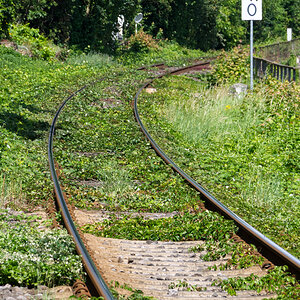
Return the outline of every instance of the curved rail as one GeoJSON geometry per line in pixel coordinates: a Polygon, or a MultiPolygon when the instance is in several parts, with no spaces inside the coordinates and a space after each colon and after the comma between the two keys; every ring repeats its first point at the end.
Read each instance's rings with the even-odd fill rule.
{"type": "MultiPolygon", "coordinates": [[[[150,85],[155,79],[163,77],[160,75],[143,85],[138,91],[135,96],[134,101],[134,112],[136,119],[142,130],[154,149],[163,160],[168,164],[186,180],[198,191],[199,191],[204,198],[211,203],[220,211],[226,216],[231,219],[242,229],[256,239],[259,243],[263,245],[274,254],[279,257],[292,269],[299,273],[300,271],[300,261],[295,257],[275,243],[238,216],[219,201],[207,191],[198,183],[187,174],[179,167],[168,157],[154,140],[146,129],[141,120],[139,114],[137,104],[138,98],[143,89],[150,85]]],[[[178,74],[179,70],[174,70],[176,71],[167,74],[178,74]]],[[[188,68],[185,66],[184,70],[188,68]]],[[[206,62],[202,64],[208,64],[206,62]]]]}
{"type": "Polygon", "coordinates": [[[53,155],[53,141],[55,129],[55,125],[59,115],[62,110],[68,101],[72,99],[76,95],[89,86],[85,84],[85,86],[81,88],[68,97],[61,105],[56,113],[51,125],[48,143],[48,157],[50,168],[51,176],[54,183],[54,187],[56,196],[61,213],[66,227],[69,233],[72,237],[74,241],[77,251],[81,257],[86,270],[94,286],[99,294],[106,300],[112,300],[114,299],[109,289],[101,276],[89,254],[84,244],[81,239],[74,223],[72,219],[62,192],[59,182],[55,167],[53,155]]]}

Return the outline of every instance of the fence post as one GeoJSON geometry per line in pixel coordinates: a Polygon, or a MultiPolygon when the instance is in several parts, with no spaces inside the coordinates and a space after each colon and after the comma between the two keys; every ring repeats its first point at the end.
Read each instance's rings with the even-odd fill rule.
{"type": "Polygon", "coordinates": [[[296,74],[298,70],[298,78],[300,81],[300,66],[293,68],[294,71],[293,78],[296,83],[297,75],[296,74]]]}
{"type": "Polygon", "coordinates": [[[285,67],[284,68],[284,74],[283,79],[286,80],[287,78],[287,73],[289,68],[285,67]]]}

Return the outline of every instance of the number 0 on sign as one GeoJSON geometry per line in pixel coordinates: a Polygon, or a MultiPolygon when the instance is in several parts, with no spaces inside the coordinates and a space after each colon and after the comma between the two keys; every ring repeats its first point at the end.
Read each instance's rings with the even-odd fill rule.
{"type": "Polygon", "coordinates": [[[242,20],[262,20],[262,0],[242,0],[242,20]]]}

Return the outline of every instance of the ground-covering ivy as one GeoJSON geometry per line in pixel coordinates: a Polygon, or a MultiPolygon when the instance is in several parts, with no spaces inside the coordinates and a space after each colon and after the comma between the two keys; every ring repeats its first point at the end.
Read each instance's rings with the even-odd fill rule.
{"type": "Polygon", "coordinates": [[[287,274],[287,267],[283,266],[279,267],[277,265],[273,270],[269,271],[267,275],[260,277],[256,275],[252,274],[244,278],[239,277],[235,278],[230,278],[226,280],[220,281],[215,281],[212,285],[219,285],[231,295],[233,296],[236,295],[236,291],[243,290],[254,290],[258,292],[258,293],[264,290],[275,293],[277,295],[276,299],[299,299],[300,295],[300,286],[296,279],[292,276],[287,274]]]}
{"type": "Polygon", "coordinates": [[[51,185],[47,160],[47,139],[50,123],[58,106],[66,96],[86,83],[93,80],[100,74],[100,70],[105,74],[108,65],[113,66],[106,58],[94,58],[94,65],[89,61],[79,60],[79,63],[55,62],[48,62],[31,59],[1,45],[0,50],[1,79],[0,102],[0,150],[1,186],[7,190],[13,182],[18,181],[24,197],[28,204],[40,203],[51,195],[51,185]]]}
{"type": "Polygon", "coordinates": [[[175,210],[182,210],[198,206],[199,194],[183,184],[183,179],[177,175],[162,162],[144,139],[135,121],[130,103],[137,87],[136,78],[143,78],[144,74],[140,72],[136,72],[134,77],[119,78],[119,82],[113,82],[106,80],[89,88],[70,102],[60,116],[55,141],[55,153],[57,160],[62,167],[64,175],[62,179],[72,200],[78,207],[105,207],[106,209],[157,212],[169,212],[175,210]],[[76,111],[76,118],[73,117],[76,111]]]}
{"type": "Polygon", "coordinates": [[[111,218],[100,223],[90,224],[83,226],[83,230],[97,235],[107,237],[143,240],[179,241],[188,240],[203,240],[222,241],[229,240],[232,233],[238,230],[232,221],[226,220],[218,214],[210,211],[204,211],[196,214],[187,213],[176,215],[172,218],[150,219],[145,219],[142,217],[134,217],[126,216],[122,218],[118,218],[112,214],[111,218]],[[223,226],[219,226],[221,222],[223,226]]]}
{"type": "Polygon", "coordinates": [[[237,232],[237,228],[233,221],[226,220],[217,213],[209,211],[203,211],[199,213],[188,213],[178,214],[171,218],[151,219],[146,219],[141,216],[137,217],[128,216],[118,217],[112,214],[109,219],[99,223],[89,224],[83,226],[82,231],[99,236],[114,238],[137,240],[181,241],[190,240],[201,240],[206,242],[190,249],[190,251],[197,252],[202,252],[201,259],[208,261],[215,261],[231,253],[231,258],[225,265],[221,265],[220,269],[241,268],[246,268],[255,265],[260,265],[264,259],[260,256],[254,255],[256,248],[252,245],[236,243],[231,239],[232,235],[237,232]]]}
{"type": "MultiPolygon", "coordinates": [[[[205,255],[201,255],[201,259],[208,261],[214,261],[221,258],[230,253],[230,259],[226,263],[221,265],[218,269],[222,270],[234,268],[237,269],[244,269],[250,267],[254,265],[262,265],[264,259],[261,255],[256,255],[257,251],[256,247],[253,245],[249,245],[245,243],[237,243],[230,239],[226,238],[226,239],[213,240],[209,240],[204,244],[193,247],[190,250],[194,252],[198,252],[205,251],[205,255]]],[[[217,270],[218,268],[216,265],[211,268],[217,270]]]]}
{"type": "Polygon", "coordinates": [[[46,285],[50,287],[62,284],[73,284],[78,278],[83,278],[84,274],[80,258],[76,253],[74,244],[71,238],[65,230],[50,230],[42,231],[38,229],[38,222],[34,218],[21,214],[12,214],[8,211],[2,210],[0,212],[0,285],[8,284],[23,286],[31,286],[46,285]]]}
{"type": "MultiPolygon", "coordinates": [[[[177,175],[160,160],[139,131],[132,113],[132,100],[136,90],[151,74],[136,70],[137,61],[134,59],[134,68],[130,68],[130,58],[127,58],[126,67],[113,63],[109,58],[98,55],[85,55],[71,58],[65,62],[43,62],[24,57],[12,51],[0,46],[0,63],[4,72],[0,74],[4,89],[0,94],[1,103],[0,130],[1,135],[0,148],[0,164],[3,171],[2,181],[4,187],[17,177],[28,204],[39,204],[51,196],[50,176],[47,169],[46,146],[48,128],[55,111],[62,99],[88,82],[104,77],[105,80],[91,85],[69,102],[60,116],[55,136],[54,155],[62,169],[61,181],[74,204],[79,207],[128,211],[168,212],[176,210],[182,213],[175,217],[156,221],[145,220],[138,218],[112,219],[120,226],[116,229],[108,220],[105,229],[108,235],[112,233],[116,237],[122,234],[124,238],[147,235],[147,239],[207,239],[207,250],[214,244],[208,236],[220,233],[219,238],[227,239],[234,230],[233,224],[228,225],[230,230],[224,232],[227,222],[222,227],[209,223],[216,233],[207,228],[202,228],[197,221],[201,214],[195,214],[198,208],[199,194],[183,183],[183,179],[177,175]],[[208,235],[201,235],[205,230],[208,235]],[[185,214],[188,210],[192,214],[185,214]]],[[[172,117],[172,122],[166,118],[161,120],[160,115],[167,106],[162,105],[165,100],[176,103],[177,99],[188,100],[191,91],[187,88],[193,85],[193,96],[204,100],[199,83],[193,80],[181,78],[174,84],[176,92],[172,92],[169,88],[172,81],[167,79],[156,85],[158,92],[151,96],[145,96],[146,100],[143,105],[143,115],[146,111],[149,115],[144,117],[151,129],[173,156],[180,159],[181,164],[216,193],[224,196],[225,201],[230,198],[231,207],[258,224],[269,233],[274,231],[274,235],[291,244],[286,247],[293,249],[297,239],[294,233],[298,222],[291,217],[290,211],[281,210],[280,218],[274,214],[275,208],[284,206],[278,203],[273,207],[263,202],[255,204],[240,200],[240,188],[245,182],[252,184],[252,175],[241,172],[241,177],[237,177],[241,165],[251,158],[260,141],[252,139],[250,150],[236,139],[223,144],[215,144],[216,153],[211,152],[211,144],[216,141],[211,137],[208,145],[204,143],[197,143],[186,138],[176,127],[176,119],[172,117]],[[263,209],[263,213],[272,221],[268,222],[252,212],[257,208],[263,209]],[[241,156],[228,153],[224,150],[237,148],[247,155],[241,156]],[[276,229],[271,225],[277,217],[276,229]],[[227,183],[233,177],[234,184],[227,183]]],[[[265,124],[258,128],[262,132],[270,127],[283,129],[289,127],[295,132],[296,115],[291,114],[284,101],[276,101],[276,108],[270,122],[265,114],[258,124],[265,124]],[[286,122],[288,115],[291,121],[286,122]],[[288,110],[288,114],[280,113],[288,110]]],[[[289,145],[285,164],[293,171],[296,161],[293,151],[296,145],[289,145]]],[[[281,136],[273,138],[278,142],[275,153],[283,147],[281,140],[285,141],[292,136],[292,130],[286,138],[284,129],[281,136]]],[[[213,257],[222,256],[236,250],[224,243],[224,249],[219,253],[213,249],[213,257]]],[[[294,187],[283,185],[284,196],[295,192],[297,181],[293,179],[294,187]]],[[[229,104],[225,104],[225,111],[237,118],[240,114],[229,104]]],[[[91,232],[103,228],[103,224],[96,224],[97,228],[90,227],[85,229],[91,232]]],[[[287,179],[294,178],[289,172],[284,171],[280,176],[287,179]]],[[[242,113],[246,112],[251,103],[242,102],[242,113]]],[[[256,137],[254,130],[257,126],[251,126],[249,132],[249,137],[256,137]]],[[[266,100],[274,105],[273,97],[266,100]]],[[[274,153],[272,146],[266,153],[274,153]]],[[[258,161],[263,165],[265,156],[258,161]]],[[[264,177],[264,172],[254,174],[264,177]]],[[[274,89],[270,86],[270,96],[274,89]]],[[[209,130],[205,130],[205,135],[209,135],[209,130]]],[[[241,263],[248,266],[248,261],[241,263]]],[[[151,58],[150,62],[157,62],[151,58]]]]}
{"type": "Polygon", "coordinates": [[[127,284],[121,284],[117,281],[110,283],[110,289],[115,299],[122,300],[156,300],[156,298],[149,296],[145,296],[141,290],[134,289],[130,286],[127,284]],[[123,289],[132,293],[128,296],[121,295],[117,292],[117,288],[123,289]]]}
{"type": "MultiPolygon", "coordinates": [[[[157,91],[151,95],[144,93],[140,96],[139,105],[140,114],[147,129],[162,148],[179,166],[211,192],[222,202],[284,248],[299,257],[299,237],[298,233],[299,223],[299,165],[296,158],[299,148],[299,140],[297,132],[299,132],[299,85],[292,83],[282,83],[269,78],[261,83],[256,83],[255,92],[238,97],[231,94],[228,86],[207,87],[207,82],[221,82],[226,77],[226,72],[230,72],[230,82],[234,79],[243,78],[245,64],[243,64],[241,73],[233,60],[228,70],[224,64],[220,80],[211,81],[215,73],[200,83],[201,77],[189,76],[173,77],[156,80],[152,85],[157,91]],[[238,76],[234,76],[235,71],[238,76]]],[[[293,277],[289,277],[284,267],[279,272],[277,268],[261,280],[252,276],[245,279],[230,279],[219,284],[225,287],[229,285],[228,292],[235,294],[234,289],[250,289],[275,291],[283,299],[297,299],[299,295],[299,287],[293,277]],[[272,287],[277,280],[276,288],[272,287]],[[255,281],[254,285],[249,283],[255,281]]],[[[255,260],[259,265],[262,259],[253,257],[250,249],[240,252],[241,245],[236,245],[234,251],[231,247],[232,261],[220,268],[249,267],[255,260]]],[[[212,250],[205,259],[213,259],[228,252],[228,243],[222,244],[218,247],[209,241],[205,246],[201,245],[194,250],[212,250]]],[[[233,56],[239,55],[237,50],[233,56]]]]}

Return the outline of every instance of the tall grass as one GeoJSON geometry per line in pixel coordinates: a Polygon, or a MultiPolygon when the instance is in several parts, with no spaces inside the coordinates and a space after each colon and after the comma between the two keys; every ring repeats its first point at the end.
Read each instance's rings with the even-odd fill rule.
{"type": "Polygon", "coordinates": [[[247,110],[242,113],[238,110],[243,106],[244,101],[244,97],[236,97],[230,96],[227,89],[225,87],[216,89],[204,89],[199,93],[192,94],[188,101],[176,102],[172,102],[163,108],[166,117],[179,131],[183,133],[188,140],[197,144],[201,139],[201,143],[207,142],[211,139],[217,142],[224,140],[224,137],[229,136],[240,138],[247,133],[247,130],[259,123],[265,105],[261,99],[256,99],[252,108],[247,110]]]}
{"type": "Polygon", "coordinates": [[[151,95],[143,94],[142,113],[143,121],[153,136],[171,158],[191,176],[213,194],[218,199],[248,222],[293,254],[299,257],[299,214],[300,210],[299,191],[299,162],[297,152],[299,148],[297,137],[299,130],[299,120],[297,119],[298,99],[296,88],[287,84],[280,85],[277,83],[261,84],[257,90],[239,97],[230,94],[228,87],[224,86],[209,88],[198,82],[185,77],[169,77],[161,80],[154,84],[157,92],[151,95]]]}
{"type": "Polygon", "coordinates": [[[108,193],[111,197],[115,197],[116,195],[133,194],[135,190],[134,189],[134,184],[129,179],[129,175],[126,169],[120,167],[116,161],[107,161],[101,168],[101,174],[100,176],[102,180],[103,184],[99,189],[100,191],[108,193]]]}
{"type": "MultiPolygon", "coordinates": [[[[224,184],[230,192],[232,186],[236,185],[234,181],[239,182],[239,198],[244,203],[253,204],[257,207],[267,207],[275,211],[283,204],[282,200],[287,184],[286,179],[294,176],[285,177],[288,171],[283,169],[281,160],[291,154],[284,152],[283,146],[285,141],[281,138],[287,134],[279,128],[278,135],[274,130],[269,133],[263,132],[265,124],[273,117],[263,96],[250,94],[239,97],[230,94],[228,88],[223,86],[216,88],[201,88],[197,92],[185,93],[178,97],[171,96],[172,101],[166,100],[163,105],[159,105],[159,114],[164,117],[192,148],[205,149],[212,161],[217,160],[213,165],[216,170],[214,182],[224,184]],[[222,156],[231,158],[227,166],[227,162],[222,163],[222,156]],[[219,175],[224,174],[225,180],[219,175]]],[[[290,134],[293,130],[293,126],[288,126],[290,134]]]]}
{"type": "Polygon", "coordinates": [[[113,64],[113,60],[110,56],[105,54],[91,52],[87,54],[75,55],[77,56],[71,55],[67,60],[67,61],[69,64],[76,65],[90,65],[96,67],[102,67],[111,64],[113,64]]]}
{"type": "Polygon", "coordinates": [[[25,196],[22,190],[22,184],[20,180],[13,180],[9,178],[4,174],[3,174],[1,175],[0,176],[0,209],[7,208],[7,207],[14,208],[22,208],[25,204],[25,196]]]}

